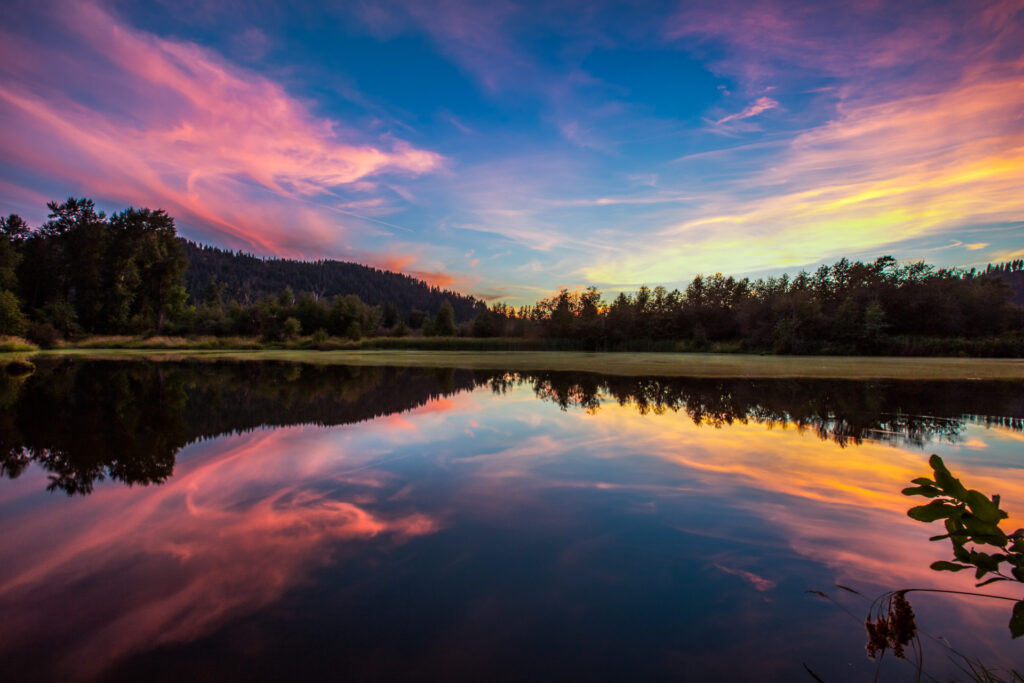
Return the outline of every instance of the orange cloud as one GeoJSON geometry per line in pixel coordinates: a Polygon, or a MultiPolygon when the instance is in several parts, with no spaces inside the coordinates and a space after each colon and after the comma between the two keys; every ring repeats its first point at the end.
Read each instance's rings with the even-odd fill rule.
{"type": "Polygon", "coordinates": [[[715,196],[694,216],[662,230],[651,248],[621,254],[580,270],[587,280],[601,282],[677,281],[681,275],[726,267],[741,272],[813,263],[824,258],[884,249],[887,245],[964,226],[1017,221],[1024,213],[1024,121],[1018,114],[1024,107],[1024,63],[1009,72],[979,70],[955,87],[936,94],[907,96],[880,103],[853,100],[842,103],[834,121],[796,136],[780,159],[768,169],[715,196]]]}

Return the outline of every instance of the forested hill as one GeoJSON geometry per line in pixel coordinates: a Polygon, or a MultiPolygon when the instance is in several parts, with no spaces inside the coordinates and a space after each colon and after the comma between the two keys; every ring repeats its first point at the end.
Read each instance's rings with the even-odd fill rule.
{"type": "Polygon", "coordinates": [[[312,262],[273,258],[262,258],[203,245],[182,239],[188,263],[185,278],[186,288],[192,301],[203,300],[212,278],[226,287],[221,297],[226,301],[235,299],[244,305],[255,302],[269,295],[277,296],[286,286],[297,292],[312,292],[321,297],[354,294],[369,305],[394,304],[400,311],[407,312],[416,309],[434,316],[446,298],[451,302],[457,320],[469,320],[476,315],[478,303],[475,299],[449,290],[439,289],[411,276],[348,262],[325,260],[312,262]]]}
{"type": "Polygon", "coordinates": [[[1012,293],[1010,301],[1018,307],[1024,307],[1024,270],[1007,270],[990,274],[985,277],[999,278],[1009,287],[1012,293]]]}

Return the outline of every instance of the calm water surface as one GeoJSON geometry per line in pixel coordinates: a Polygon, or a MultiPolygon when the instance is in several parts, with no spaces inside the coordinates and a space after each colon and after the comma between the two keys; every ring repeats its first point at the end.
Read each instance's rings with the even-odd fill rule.
{"type": "MultiPolygon", "coordinates": [[[[1011,530],[1024,525],[1024,393],[1020,384],[706,380],[234,363],[49,360],[28,378],[0,377],[0,680],[478,680],[513,679],[813,681],[805,666],[827,682],[871,680],[876,666],[864,654],[863,622],[871,597],[906,586],[972,589],[971,577],[931,572],[930,562],[947,558],[948,546],[927,541],[938,530],[908,519],[901,487],[927,472],[927,454],[939,453],[968,486],[1002,495],[1011,530]]],[[[938,677],[955,673],[941,640],[991,666],[1024,668],[1024,643],[1009,640],[1007,606],[978,599],[912,595],[925,647],[925,670],[938,677]]],[[[910,680],[914,668],[890,657],[881,668],[881,680],[910,680]]]]}

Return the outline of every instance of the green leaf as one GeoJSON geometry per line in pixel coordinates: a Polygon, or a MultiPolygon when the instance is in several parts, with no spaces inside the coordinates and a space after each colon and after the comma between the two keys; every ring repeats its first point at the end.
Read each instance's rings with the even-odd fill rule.
{"type": "Polygon", "coordinates": [[[1013,639],[1024,635],[1024,601],[1017,601],[1014,606],[1009,626],[1013,639]]]}
{"type": "Polygon", "coordinates": [[[948,495],[958,500],[963,500],[967,491],[960,481],[953,476],[946,467],[940,456],[936,455],[932,455],[928,461],[935,473],[935,479],[936,485],[948,495]]]}
{"type": "Polygon", "coordinates": [[[964,497],[973,514],[983,521],[992,524],[998,524],[1000,520],[1009,516],[1004,511],[1000,510],[996,504],[983,494],[975,490],[968,490],[964,497]]]}
{"type": "Polygon", "coordinates": [[[933,480],[923,477],[913,479],[911,483],[917,484],[921,486],[935,486],[935,482],[933,480]]]}
{"type": "Polygon", "coordinates": [[[938,571],[947,571],[958,572],[967,569],[971,569],[972,567],[968,565],[957,564],[946,561],[937,561],[930,565],[931,569],[938,571]]]}
{"type": "Polygon", "coordinates": [[[1024,582],[1024,568],[1020,567],[1014,567],[1011,569],[1011,573],[1019,582],[1024,582]]]}
{"type": "Polygon", "coordinates": [[[1008,540],[1004,533],[997,525],[986,522],[972,515],[965,515],[962,519],[967,530],[971,535],[973,541],[1003,547],[1006,545],[1008,540]]]}
{"type": "Polygon", "coordinates": [[[909,487],[902,490],[902,495],[909,496],[919,495],[931,498],[939,497],[942,493],[936,488],[932,486],[920,486],[916,487],[909,487]]]}
{"type": "Polygon", "coordinates": [[[918,521],[929,523],[941,519],[948,518],[959,512],[959,508],[953,505],[949,505],[943,501],[933,501],[927,505],[914,507],[907,511],[908,516],[918,521]]]}
{"type": "MultiPolygon", "coordinates": [[[[970,556],[970,563],[977,567],[981,570],[994,572],[998,571],[1000,562],[1005,559],[1005,556],[997,554],[988,554],[983,552],[971,551],[970,556]]],[[[981,574],[977,576],[980,578],[981,574]]]]}
{"type": "Polygon", "coordinates": [[[958,517],[948,519],[943,523],[954,545],[963,545],[968,539],[968,535],[959,515],[958,517]]]}

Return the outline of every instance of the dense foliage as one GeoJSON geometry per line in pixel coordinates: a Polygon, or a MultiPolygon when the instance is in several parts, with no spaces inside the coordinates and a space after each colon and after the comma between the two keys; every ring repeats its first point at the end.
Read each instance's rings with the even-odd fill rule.
{"type": "Polygon", "coordinates": [[[164,212],[130,208],[109,217],[96,210],[92,200],[71,198],[62,204],[51,202],[49,220],[37,230],[30,230],[16,214],[0,220],[4,264],[0,265],[0,285],[6,292],[1,334],[29,334],[42,340],[82,332],[90,333],[133,330],[162,330],[166,322],[182,315],[187,297],[181,280],[187,263],[177,239],[173,219],[164,212]],[[21,308],[8,309],[12,299],[21,308]]]}
{"type": "Polygon", "coordinates": [[[416,310],[435,315],[446,299],[451,303],[456,317],[462,321],[475,317],[478,304],[474,298],[438,288],[405,274],[381,270],[359,264],[333,260],[303,261],[289,259],[263,258],[182,240],[188,264],[185,276],[185,287],[193,301],[202,300],[212,281],[221,288],[221,295],[225,301],[236,300],[243,305],[255,303],[289,288],[296,292],[310,292],[318,299],[328,299],[337,295],[356,295],[369,306],[394,305],[403,315],[416,310]]]}

